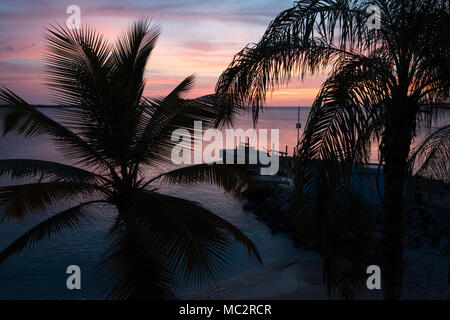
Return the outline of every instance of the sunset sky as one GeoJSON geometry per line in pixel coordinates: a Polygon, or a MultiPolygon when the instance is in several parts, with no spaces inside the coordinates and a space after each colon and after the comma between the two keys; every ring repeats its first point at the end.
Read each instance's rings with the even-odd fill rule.
{"type": "MultiPolygon", "coordinates": [[[[150,0],[143,1],[135,0],[128,1],[120,0],[107,1],[101,0],[52,1],[36,0],[1,0],[0,5],[0,85],[10,88],[30,103],[37,104],[52,104],[48,92],[45,87],[42,72],[43,67],[42,60],[44,49],[43,39],[44,27],[55,23],[65,24],[68,16],[65,9],[70,5],[75,4],[81,8],[81,23],[93,26],[112,40],[125,28],[140,17],[151,17],[161,26],[162,34],[147,67],[148,84],[144,94],[148,96],[158,96],[166,94],[188,75],[197,74],[196,86],[192,91],[190,97],[196,97],[213,93],[216,81],[236,53],[249,43],[258,41],[270,22],[279,12],[292,6],[294,0],[188,0],[166,0],[162,1],[150,0]]],[[[267,104],[273,106],[309,106],[324,79],[324,74],[308,78],[302,83],[296,81],[276,92],[273,98],[268,99],[267,104]]]]}

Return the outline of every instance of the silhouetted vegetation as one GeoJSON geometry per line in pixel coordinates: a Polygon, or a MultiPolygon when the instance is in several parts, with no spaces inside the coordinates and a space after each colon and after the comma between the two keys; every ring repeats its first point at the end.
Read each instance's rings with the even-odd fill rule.
{"type": "Polygon", "coordinates": [[[419,174],[449,180],[450,152],[449,148],[450,126],[440,128],[414,150],[409,150],[419,124],[431,124],[432,119],[449,112],[450,4],[448,0],[303,0],[279,14],[271,23],[259,42],[248,46],[236,55],[228,68],[221,76],[216,87],[217,100],[224,115],[232,115],[234,107],[251,105],[255,122],[265,101],[267,92],[287,82],[297,75],[301,77],[322,72],[330,73],[314,102],[298,151],[295,172],[296,217],[300,234],[320,237],[325,277],[330,292],[336,289],[343,298],[354,298],[363,284],[363,266],[368,263],[363,252],[370,250],[368,212],[361,205],[358,193],[352,185],[351,175],[369,161],[370,145],[378,144],[380,152],[380,168],[383,164],[384,189],[382,197],[383,209],[382,255],[383,291],[386,299],[398,299],[402,297],[403,283],[403,232],[405,183],[411,167],[416,166],[419,174]],[[380,29],[371,29],[366,25],[375,17],[365,11],[369,5],[377,5],[381,13],[380,29]]]}
{"type": "Polygon", "coordinates": [[[48,84],[57,103],[67,107],[56,110],[60,123],[50,118],[6,88],[0,89],[0,99],[3,134],[15,134],[27,137],[42,135],[49,137],[57,148],[72,165],[36,159],[0,159],[0,175],[31,181],[25,184],[0,187],[0,204],[4,209],[2,221],[10,219],[22,220],[58,204],[63,206],[71,197],[79,204],[54,215],[29,230],[0,253],[0,262],[32,245],[57,233],[77,228],[100,209],[93,204],[103,203],[115,208],[117,215],[111,232],[113,240],[103,262],[111,267],[105,286],[109,293],[108,297],[117,299],[174,298],[174,289],[180,279],[192,283],[211,281],[226,268],[228,247],[235,240],[241,243],[260,260],[256,247],[238,228],[192,201],[160,193],[157,186],[161,183],[170,184],[214,183],[231,192],[241,190],[246,178],[240,170],[233,166],[201,164],[169,171],[163,171],[171,164],[170,153],[175,142],[171,141],[171,133],[178,128],[193,129],[194,120],[202,120],[205,126],[219,125],[223,122],[214,106],[207,102],[183,99],[184,94],[193,86],[194,76],[189,76],[165,97],[151,99],[143,96],[146,80],[144,75],[147,62],[160,34],[158,27],[145,20],[136,23],[113,44],[108,43],[100,34],[88,27],[77,30],[69,30],[63,27],[50,27],[45,36],[48,51],[45,57],[48,84]]]}

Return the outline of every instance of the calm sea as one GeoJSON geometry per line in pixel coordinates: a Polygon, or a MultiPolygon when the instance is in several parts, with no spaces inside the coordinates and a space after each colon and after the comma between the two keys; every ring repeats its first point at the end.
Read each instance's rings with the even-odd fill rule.
{"type": "MultiPolygon", "coordinates": [[[[105,296],[100,284],[107,271],[96,267],[110,241],[107,236],[116,212],[109,207],[98,205],[92,209],[93,220],[80,229],[55,236],[38,244],[6,261],[0,267],[0,299],[101,299],[105,296]],[[66,287],[66,268],[70,265],[80,265],[82,276],[82,289],[70,291],[66,287]]],[[[179,295],[184,298],[234,298],[238,297],[259,298],[269,288],[271,292],[265,296],[280,294],[284,292],[289,283],[277,285],[271,282],[285,267],[297,262],[318,259],[315,254],[295,247],[286,236],[279,234],[273,235],[265,224],[257,220],[254,215],[242,209],[243,201],[225,193],[220,188],[207,185],[198,185],[194,187],[163,189],[164,192],[196,201],[229,221],[242,230],[257,246],[264,262],[264,267],[253,259],[249,259],[246,250],[238,244],[231,249],[231,258],[227,273],[222,275],[215,286],[192,288],[181,285],[179,295]]],[[[28,139],[7,136],[0,139],[0,159],[11,158],[31,158],[65,162],[70,163],[70,159],[65,159],[58,154],[49,140],[43,137],[28,139]]],[[[286,145],[291,155],[297,141],[297,108],[265,108],[256,129],[279,129],[280,141],[280,149],[284,151],[286,145]]],[[[42,212],[31,218],[21,222],[7,221],[0,225],[0,249],[4,248],[21,234],[52,214],[75,204],[76,200],[50,212],[42,212]]],[[[243,115],[235,122],[235,128],[247,129],[252,127],[251,116],[243,115]]],[[[310,108],[300,108],[301,134],[310,108]]],[[[8,185],[11,181],[1,177],[0,185],[8,185]]],[[[46,113],[53,114],[52,109],[42,109],[46,113]]]]}
{"type": "MultiPolygon", "coordinates": [[[[107,230],[111,227],[116,212],[108,206],[99,205],[93,208],[93,220],[77,230],[54,236],[7,260],[0,267],[0,299],[100,299],[105,297],[100,285],[107,271],[97,267],[106,247],[110,241],[107,230]],[[82,276],[82,289],[70,291],[66,287],[66,268],[70,265],[80,265],[82,276]]],[[[243,201],[225,193],[220,188],[208,185],[198,185],[193,187],[164,189],[165,192],[196,201],[229,221],[242,230],[257,246],[264,262],[263,267],[254,259],[249,259],[246,250],[238,244],[231,249],[231,259],[227,273],[222,275],[215,286],[209,286],[190,288],[182,285],[179,295],[184,298],[230,298],[245,295],[249,297],[258,296],[258,291],[285,267],[301,260],[318,258],[313,254],[294,247],[290,240],[282,234],[272,235],[268,227],[252,214],[242,209],[243,201]]],[[[70,159],[65,159],[58,154],[49,140],[43,137],[25,139],[12,136],[0,137],[0,158],[31,158],[65,162],[70,164],[70,159]]],[[[297,108],[267,108],[256,128],[273,128],[280,129],[280,146],[288,145],[290,154],[296,143],[297,108]]],[[[7,221],[0,225],[0,249],[2,249],[23,233],[44,219],[59,211],[76,203],[76,200],[50,212],[42,212],[31,218],[21,222],[7,221]]],[[[243,116],[236,121],[235,128],[251,128],[252,124],[250,116],[243,116]]],[[[309,112],[309,108],[301,108],[301,118],[304,123],[309,112]]],[[[12,182],[5,178],[0,178],[0,185],[6,185],[12,182]]],[[[284,293],[283,288],[276,289],[274,284],[272,294],[284,293]]],[[[53,115],[54,110],[43,108],[43,112],[53,115]]]]}

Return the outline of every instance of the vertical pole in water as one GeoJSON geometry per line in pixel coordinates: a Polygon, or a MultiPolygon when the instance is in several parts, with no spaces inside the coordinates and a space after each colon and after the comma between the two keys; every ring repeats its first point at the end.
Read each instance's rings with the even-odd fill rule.
{"type": "Polygon", "coordinates": [[[300,107],[298,107],[298,121],[296,125],[297,131],[297,145],[294,149],[294,157],[296,152],[297,151],[297,147],[299,142],[300,136],[300,130],[301,126],[300,117],[300,107]]]}

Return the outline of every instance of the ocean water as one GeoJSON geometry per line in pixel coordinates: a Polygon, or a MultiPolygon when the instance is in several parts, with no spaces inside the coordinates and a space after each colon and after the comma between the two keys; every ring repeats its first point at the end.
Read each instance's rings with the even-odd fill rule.
{"type": "MultiPolygon", "coordinates": [[[[268,129],[268,141],[270,141],[270,129],[277,129],[279,132],[279,151],[285,152],[287,146],[289,156],[293,154],[293,151],[297,144],[297,135],[302,136],[305,124],[311,109],[310,107],[300,107],[300,118],[301,128],[297,132],[296,124],[298,120],[298,108],[292,107],[268,107],[263,109],[261,114],[255,127],[257,134],[259,129],[268,129]]],[[[239,116],[234,123],[234,128],[241,128],[245,130],[253,128],[253,123],[251,113],[246,113],[239,116]]],[[[258,146],[258,149],[262,150],[264,149],[258,146]]]]}
{"type": "MultiPolygon", "coordinates": [[[[97,267],[110,241],[108,231],[112,224],[116,213],[114,208],[103,205],[95,205],[92,210],[92,219],[80,229],[56,235],[39,243],[7,260],[0,267],[0,299],[102,299],[106,296],[101,284],[108,270],[97,267]],[[77,265],[81,267],[82,290],[68,290],[66,286],[67,275],[66,268],[70,265],[77,265]]],[[[317,261],[318,257],[315,253],[296,248],[286,236],[281,234],[273,235],[265,224],[257,220],[253,214],[242,209],[245,200],[236,198],[226,193],[218,187],[201,184],[184,188],[163,188],[161,191],[195,201],[239,227],[256,244],[264,263],[263,267],[253,258],[249,258],[246,250],[236,243],[231,249],[231,259],[226,272],[219,277],[215,285],[206,285],[199,287],[189,287],[180,283],[179,298],[200,299],[258,298],[274,296],[300,288],[302,283],[293,283],[293,278],[282,273],[288,266],[307,261],[317,261]]],[[[33,158],[70,163],[71,159],[64,159],[45,136],[28,139],[12,136],[0,137],[0,159],[13,158],[33,158]]],[[[255,129],[279,129],[279,139],[280,150],[284,151],[287,145],[290,156],[297,143],[297,108],[265,108],[255,129]]],[[[78,202],[76,198],[73,203],[66,203],[50,212],[41,212],[23,221],[6,221],[0,224],[0,250],[36,224],[55,213],[78,202]]],[[[236,121],[234,127],[246,130],[253,127],[250,115],[241,115],[236,121]]],[[[300,109],[301,135],[310,109],[305,107],[300,109]]],[[[0,178],[0,186],[10,184],[9,179],[0,178]]],[[[422,129],[416,142],[420,140],[426,132],[422,129]]],[[[372,161],[376,162],[377,151],[375,147],[372,161]]],[[[47,109],[43,109],[45,113],[52,115],[54,111],[47,109]]],[[[448,118],[440,122],[449,123],[448,118]]]]}
{"type": "MultiPolygon", "coordinates": [[[[270,107],[264,108],[255,129],[279,129],[279,151],[285,152],[286,148],[291,156],[297,144],[297,134],[301,137],[311,108],[309,107],[300,107],[300,116],[301,130],[297,133],[296,124],[298,120],[298,108],[294,107],[270,107]]],[[[438,116],[430,120],[419,116],[417,123],[417,131],[412,143],[413,147],[420,143],[430,134],[442,126],[450,124],[450,113],[442,113],[438,116]]],[[[245,130],[253,127],[252,117],[250,113],[246,113],[237,118],[234,128],[241,128],[245,130]]],[[[373,143],[371,147],[370,158],[370,163],[379,163],[377,143],[373,143]]],[[[258,149],[263,150],[260,146],[258,149]]]]}
{"type": "MultiPolygon", "coordinates": [[[[110,242],[108,231],[112,225],[116,213],[114,209],[105,205],[92,206],[92,219],[76,230],[56,235],[37,244],[7,260],[0,267],[0,299],[101,299],[105,297],[101,284],[108,271],[97,266],[110,242]],[[66,286],[67,275],[66,268],[70,265],[78,265],[81,269],[81,290],[68,290],[66,286]]],[[[182,298],[200,299],[231,298],[239,296],[254,297],[263,284],[273,283],[273,292],[266,295],[284,293],[292,284],[282,282],[277,284],[276,280],[285,267],[300,261],[317,260],[317,256],[313,253],[294,247],[291,241],[283,234],[272,235],[268,227],[257,219],[253,214],[242,209],[243,200],[227,194],[218,187],[202,184],[185,188],[166,188],[162,191],[195,201],[236,225],[255,243],[263,260],[263,266],[254,258],[249,258],[246,250],[238,243],[231,248],[231,258],[226,272],[218,278],[215,285],[206,285],[199,287],[187,287],[181,283],[178,295],[182,298]]],[[[28,139],[14,136],[7,136],[0,139],[0,158],[32,158],[71,163],[70,159],[63,158],[45,136],[28,139]]],[[[280,128],[280,145],[287,145],[291,152],[296,143],[296,133],[297,109],[285,108],[274,110],[267,108],[256,128],[280,128]]],[[[73,203],[64,203],[61,207],[53,208],[51,212],[41,212],[23,221],[6,221],[0,224],[0,250],[36,224],[55,213],[77,203],[76,198],[73,203]]],[[[252,128],[252,122],[248,115],[236,121],[235,128],[252,128]]],[[[11,183],[8,178],[0,178],[0,185],[7,185],[11,183]]],[[[305,122],[309,109],[302,109],[301,114],[305,122]]],[[[44,109],[44,112],[52,114],[52,110],[44,109]]]]}

